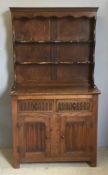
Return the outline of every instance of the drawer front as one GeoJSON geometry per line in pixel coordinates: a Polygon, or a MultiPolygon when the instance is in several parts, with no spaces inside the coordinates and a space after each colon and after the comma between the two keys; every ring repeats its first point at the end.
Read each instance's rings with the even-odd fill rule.
{"type": "Polygon", "coordinates": [[[31,99],[18,100],[18,104],[17,102],[18,108],[18,112],[56,112],[60,113],[69,112],[92,112],[93,104],[92,98],[74,98],[70,99],[55,99],[57,100],[49,99],[35,99],[31,100],[31,99]]]}
{"type": "Polygon", "coordinates": [[[18,103],[18,112],[49,112],[53,111],[53,100],[19,100],[18,103]]]}
{"type": "Polygon", "coordinates": [[[63,100],[57,100],[56,111],[59,112],[91,112],[92,110],[92,99],[83,99],[79,98],[81,99],[77,99],[63,100]]]}

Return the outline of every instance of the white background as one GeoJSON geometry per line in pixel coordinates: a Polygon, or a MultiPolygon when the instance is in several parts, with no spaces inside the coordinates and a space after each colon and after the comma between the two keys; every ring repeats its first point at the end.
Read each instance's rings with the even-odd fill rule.
{"type": "Polygon", "coordinates": [[[0,0],[0,147],[10,147],[12,144],[12,131],[11,108],[11,97],[9,96],[9,92],[11,88],[11,86],[13,82],[13,68],[12,55],[11,24],[11,18],[9,10],[9,7],[85,7],[95,7],[93,6],[99,7],[97,19],[96,34],[96,42],[95,59],[96,63],[95,68],[95,82],[98,87],[101,91],[102,94],[100,95],[99,100],[99,109],[98,132],[98,146],[108,146],[108,0],[0,0]]]}

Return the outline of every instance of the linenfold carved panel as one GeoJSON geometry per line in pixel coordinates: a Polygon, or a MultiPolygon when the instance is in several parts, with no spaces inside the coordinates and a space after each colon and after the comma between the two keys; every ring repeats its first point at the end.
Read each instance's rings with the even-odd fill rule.
{"type": "Polygon", "coordinates": [[[25,134],[26,132],[25,136],[26,152],[45,152],[46,148],[46,128],[45,124],[41,122],[32,123],[28,122],[30,123],[26,123],[25,126],[25,134]]]}
{"type": "Polygon", "coordinates": [[[49,111],[48,112],[52,111],[52,100],[19,100],[18,103],[18,111],[20,112],[24,112],[28,111],[29,112],[31,111],[34,112],[32,111],[37,112],[41,112],[41,111],[45,112],[49,111]]]}
{"type": "Polygon", "coordinates": [[[88,112],[86,111],[91,111],[92,109],[92,101],[89,99],[73,99],[71,100],[58,100],[57,105],[57,111],[60,112],[68,112],[79,111],[77,112],[81,111],[88,112]]]}
{"type": "Polygon", "coordinates": [[[87,143],[88,139],[89,136],[88,131],[87,123],[83,121],[78,122],[78,121],[76,122],[66,122],[65,130],[66,140],[65,144],[66,148],[66,152],[79,151],[86,151],[87,147],[87,143]]]}
{"type": "Polygon", "coordinates": [[[57,100],[55,101],[55,105],[54,105],[56,109],[53,109],[53,107],[54,101],[52,100],[19,100],[18,105],[18,111],[21,112],[27,112],[25,111],[31,112],[29,111],[36,112],[50,112],[55,110],[55,112],[75,112],[73,111],[77,112],[81,111],[84,112],[91,111],[92,109],[92,100],[90,99],[75,99],[67,100],[69,99],[66,99],[62,100],[57,100]]]}

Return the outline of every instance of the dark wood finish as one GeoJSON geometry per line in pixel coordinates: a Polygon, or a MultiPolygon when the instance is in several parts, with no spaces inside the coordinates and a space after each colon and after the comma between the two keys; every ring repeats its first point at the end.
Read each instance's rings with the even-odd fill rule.
{"type": "Polygon", "coordinates": [[[11,91],[12,99],[13,138],[13,144],[14,166],[15,168],[19,167],[20,163],[27,162],[58,162],[81,161],[88,161],[91,166],[96,166],[96,151],[97,129],[97,121],[98,95],[100,92],[94,84],[94,65],[95,61],[94,57],[95,41],[95,29],[97,8],[10,8],[12,17],[13,47],[14,75],[14,84],[11,91]]]}
{"type": "Polygon", "coordinates": [[[72,8],[67,8],[63,10],[62,8],[58,9],[33,9],[11,8],[12,16],[13,32],[14,54],[14,63],[16,83],[22,85],[24,82],[25,84],[38,83],[44,85],[54,85],[59,84],[65,85],[94,86],[93,71],[94,73],[94,60],[95,30],[95,26],[96,8],[90,9],[90,8],[82,10],[81,8],[71,9],[72,8]],[[35,73],[38,76],[34,76],[35,73]],[[77,75],[81,75],[78,77],[77,75]]]}

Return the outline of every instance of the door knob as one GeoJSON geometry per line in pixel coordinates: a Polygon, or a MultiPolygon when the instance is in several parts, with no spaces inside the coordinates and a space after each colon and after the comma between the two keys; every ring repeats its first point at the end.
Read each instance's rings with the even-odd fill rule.
{"type": "Polygon", "coordinates": [[[65,138],[63,134],[61,137],[61,139],[64,139],[65,138]]]}

